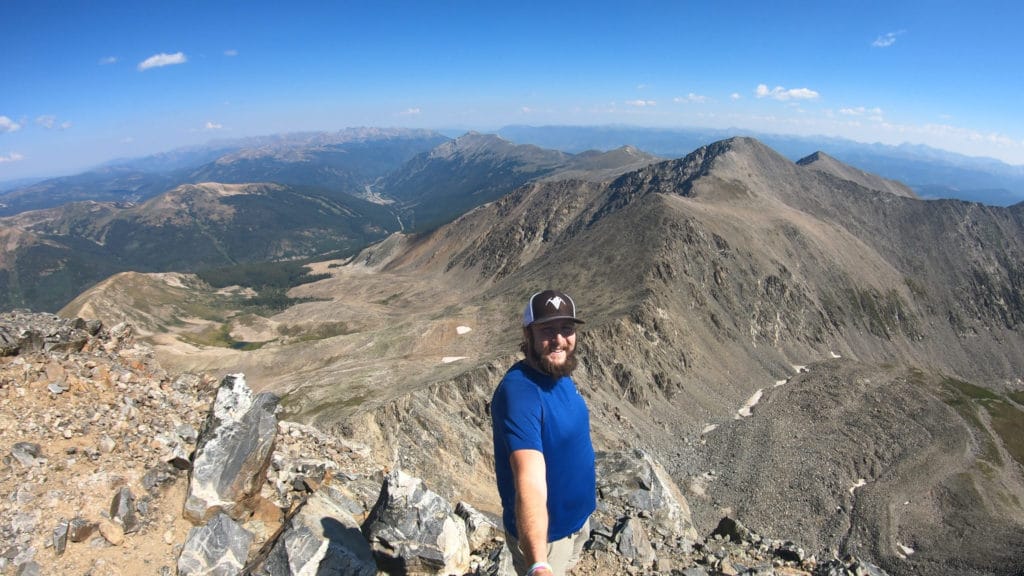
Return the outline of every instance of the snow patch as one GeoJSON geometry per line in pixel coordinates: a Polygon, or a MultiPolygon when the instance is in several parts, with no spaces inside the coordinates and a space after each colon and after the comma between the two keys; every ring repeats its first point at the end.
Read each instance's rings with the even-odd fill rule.
{"type": "Polygon", "coordinates": [[[843,357],[833,351],[830,351],[830,354],[831,358],[836,359],[843,357]]]}
{"type": "Polygon", "coordinates": [[[719,426],[715,424],[709,424],[704,427],[701,432],[701,435],[705,435],[716,429],[719,426]]]}
{"type": "Polygon", "coordinates": [[[803,373],[808,371],[806,365],[792,365],[793,370],[798,373],[803,373]]]}
{"type": "Polygon", "coordinates": [[[448,356],[442,358],[442,363],[446,364],[454,362],[465,359],[468,357],[460,356],[448,356]]]}
{"type": "Polygon", "coordinates": [[[473,329],[467,326],[458,326],[456,329],[457,334],[462,335],[469,333],[473,329]]]}
{"type": "Polygon", "coordinates": [[[778,380],[775,382],[773,387],[779,387],[787,383],[788,383],[788,379],[783,379],[785,380],[778,380]]]}
{"type": "Polygon", "coordinates": [[[867,483],[865,479],[863,478],[859,478],[849,489],[849,493],[853,494],[856,489],[863,486],[867,483]]]}
{"type": "Polygon", "coordinates": [[[912,548],[904,545],[896,541],[896,546],[899,551],[897,554],[902,558],[906,559],[905,558],[915,553],[915,550],[912,548]]]}
{"type": "Polygon", "coordinates": [[[758,404],[763,394],[763,389],[758,389],[745,403],[737,412],[737,419],[740,417],[748,417],[752,415],[752,408],[758,404]]]}

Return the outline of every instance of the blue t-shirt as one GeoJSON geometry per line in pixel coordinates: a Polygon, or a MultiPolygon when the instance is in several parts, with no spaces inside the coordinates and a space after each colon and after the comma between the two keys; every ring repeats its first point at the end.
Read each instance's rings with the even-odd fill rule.
{"type": "Polygon", "coordinates": [[[595,458],[590,435],[589,412],[571,377],[554,378],[532,368],[523,360],[510,368],[494,393],[491,406],[496,476],[503,509],[503,521],[506,531],[517,537],[515,513],[515,485],[509,454],[518,449],[533,449],[543,453],[546,467],[547,492],[547,506],[549,517],[548,541],[552,542],[568,536],[580,529],[596,507],[595,458]]]}

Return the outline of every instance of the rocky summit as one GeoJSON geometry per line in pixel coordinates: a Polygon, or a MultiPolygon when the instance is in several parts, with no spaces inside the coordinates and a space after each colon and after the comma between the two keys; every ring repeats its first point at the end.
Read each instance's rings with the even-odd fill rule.
{"type": "MultiPolygon", "coordinates": [[[[4,355],[0,360],[0,445],[4,455],[0,469],[0,574],[134,574],[375,575],[380,574],[509,575],[510,563],[496,518],[463,501],[451,502],[405,471],[380,466],[379,456],[364,445],[277,417],[277,398],[265,393],[254,394],[240,373],[220,378],[187,374],[171,376],[157,364],[150,348],[135,341],[132,326],[64,319],[52,315],[15,312],[0,316],[4,355]]],[[[599,453],[599,508],[593,519],[591,538],[576,574],[669,574],[688,575],[739,574],[820,575],[885,574],[879,568],[856,558],[825,558],[797,543],[760,534],[727,517],[722,519],[712,534],[697,534],[685,497],[659,464],[641,450],[599,453]]]]}

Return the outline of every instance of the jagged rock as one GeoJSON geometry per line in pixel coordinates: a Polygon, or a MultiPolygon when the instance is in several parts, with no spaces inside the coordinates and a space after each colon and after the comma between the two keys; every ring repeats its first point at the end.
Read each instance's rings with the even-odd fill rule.
{"type": "Polygon", "coordinates": [[[627,518],[616,531],[617,550],[634,565],[645,567],[652,565],[657,558],[648,536],[641,522],[634,518],[627,518]]]}
{"type": "Polygon", "coordinates": [[[89,521],[80,517],[76,517],[71,520],[68,525],[68,539],[72,542],[76,543],[86,541],[98,528],[98,523],[89,521]]]}
{"type": "Polygon", "coordinates": [[[112,500],[109,513],[111,518],[122,526],[126,534],[132,533],[138,530],[140,525],[135,506],[135,498],[130,489],[126,486],[120,488],[112,500]]]}
{"type": "Polygon", "coordinates": [[[21,464],[26,467],[30,467],[36,464],[36,460],[41,457],[42,451],[41,447],[38,443],[22,442],[18,442],[11,447],[10,455],[21,464]]]}
{"type": "Polygon", "coordinates": [[[242,573],[253,536],[250,532],[241,527],[225,513],[218,511],[206,525],[191,528],[177,563],[177,568],[179,576],[235,576],[242,573]]]}
{"type": "Polygon", "coordinates": [[[346,511],[347,505],[340,493],[327,486],[310,496],[302,507],[290,520],[286,528],[273,546],[262,568],[253,572],[257,576],[287,576],[303,574],[334,574],[348,576],[376,576],[377,568],[372,552],[360,529],[358,522],[346,511]]]}
{"type": "Polygon", "coordinates": [[[447,501],[425,487],[420,479],[412,477],[396,469],[386,476],[378,501],[364,525],[364,533],[369,541],[380,569],[390,574],[464,574],[468,568],[470,552],[465,523],[453,513],[447,501]]]}
{"type": "Polygon", "coordinates": [[[494,537],[498,532],[497,524],[471,506],[470,504],[460,501],[456,506],[455,513],[465,521],[471,551],[475,551],[480,549],[494,537]]]}
{"type": "Polygon", "coordinates": [[[68,540],[68,522],[61,522],[53,531],[52,542],[55,552],[59,556],[65,552],[68,540]]]}
{"type": "Polygon", "coordinates": [[[193,523],[200,524],[220,510],[239,518],[251,508],[251,500],[259,494],[272,455],[277,425],[274,414],[279,399],[272,394],[263,393],[253,397],[242,374],[233,374],[223,379],[205,426],[200,436],[192,471],[184,513],[193,523]]]}
{"type": "Polygon", "coordinates": [[[598,493],[603,505],[631,509],[648,516],[650,522],[656,531],[695,540],[699,538],[695,528],[688,503],[664,469],[647,454],[640,450],[620,452],[598,452],[596,456],[597,480],[598,493]]]}

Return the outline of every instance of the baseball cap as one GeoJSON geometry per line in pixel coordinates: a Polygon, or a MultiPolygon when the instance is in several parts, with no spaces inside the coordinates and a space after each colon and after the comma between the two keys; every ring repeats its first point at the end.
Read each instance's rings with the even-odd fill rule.
{"type": "Polygon", "coordinates": [[[531,296],[525,308],[523,316],[523,326],[526,327],[532,324],[564,319],[568,319],[578,323],[585,323],[576,317],[576,308],[573,299],[563,292],[555,290],[544,290],[531,296]]]}

